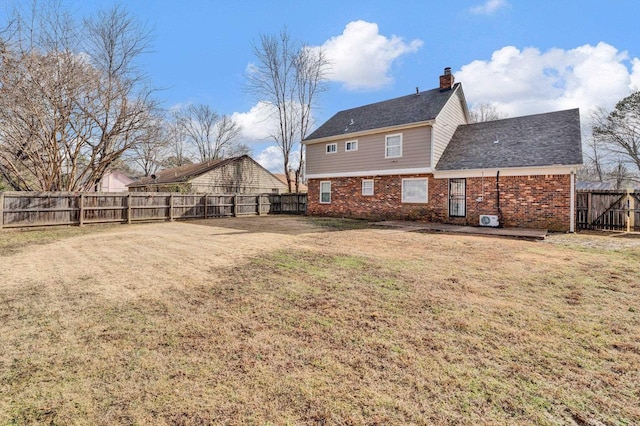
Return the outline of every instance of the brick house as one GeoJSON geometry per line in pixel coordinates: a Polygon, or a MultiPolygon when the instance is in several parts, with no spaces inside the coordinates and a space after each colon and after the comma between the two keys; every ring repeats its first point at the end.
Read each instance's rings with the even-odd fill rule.
{"type": "Polygon", "coordinates": [[[582,162],[579,110],[575,109],[471,124],[461,83],[455,83],[450,69],[446,67],[438,88],[339,112],[305,139],[309,214],[378,219],[410,219],[469,225],[484,223],[509,227],[531,227],[562,231],[574,231],[575,191],[575,175],[582,162]]]}

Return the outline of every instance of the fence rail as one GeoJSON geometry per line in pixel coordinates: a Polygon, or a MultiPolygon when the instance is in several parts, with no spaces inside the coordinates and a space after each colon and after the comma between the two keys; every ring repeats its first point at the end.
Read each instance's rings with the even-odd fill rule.
{"type": "Polygon", "coordinates": [[[2,192],[0,196],[0,228],[12,228],[66,225],[81,225],[99,223],[131,223],[143,221],[230,217],[281,213],[306,214],[307,194],[191,194],[169,193],[75,193],[49,192],[2,192]]]}

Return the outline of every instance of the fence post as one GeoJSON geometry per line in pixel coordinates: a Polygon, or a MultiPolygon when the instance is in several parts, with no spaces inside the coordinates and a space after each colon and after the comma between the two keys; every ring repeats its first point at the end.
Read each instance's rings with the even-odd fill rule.
{"type": "Polygon", "coordinates": [[[205,193],[204,198],[204,219],[207,219],[207,212],[208,200],[207,195],[209,195],[205,193]]]}
{"type": "Polygon", "coordinates": [[[239,194],[235,193],[233,199],[233,217],[237,217],[238,205],[238,195],[239,194]]]}
{"type": "Polygon", "coordinates": [[[257,212],[258,216],[261,216],[262,214],[262,198],[261,194],[258,194],[257,197],[257,212]]]}
{"type": "Polygon", "coordinates": [[[81,228],[84,224],[84,194],[82,193],[80,194],[79,207],[79,225],[81,228]]]}
{"type": "Polygon", "coordinates": [[[0,230],[2,229],[4,221],[4,212],[3,214],[4,208],[4,192],[0,192],[0,230]]]}
{"type": "Polygon", "coordinates": [[[131,224],[132,222],[132,216],[131,218],[132,212],[132,207],[131,202],[132,196],[130,192],[127,196],[127,224],[131,224]]]}
{"type": "Polygon", "coordinates": [[[632,222],[634,222],[634,211],[635,205],[634,200],[631,194],[631,190],[627,188],[626,201],[626,231],[631,233],[631,229],[635,226],[632,222]]]}
{"type": "Polygon", "coordinates": [[[169,219],[170,221],[174,221],[173,211],[174,209],[174,195],[173,192],[170,196],[169,209],[169,219]]]}
{"type": "Polygon", "coordinates": [[[636,225],[635,220],[635,212],[637,208],[636,200],[633,194],[632,190],[629,190],[628,196],[629,198],[629,222],[630,230],[631,230],[635,229],[636,225]]]}

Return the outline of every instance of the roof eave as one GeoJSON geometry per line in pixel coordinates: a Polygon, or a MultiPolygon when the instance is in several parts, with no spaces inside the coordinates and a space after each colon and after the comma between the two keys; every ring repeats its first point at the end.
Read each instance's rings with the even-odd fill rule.
{"type": "Polygon", "coordinates": [[[554,164],[556,165],[536,166],[508,167],[497,167],[468,169],[446,170],[434,170],[434,178],[441,178],[488,177],[495,176],[499,171],[501,176],[515,176],[538,175],[568,174],[577,172],[583,165],[581,164],[554,164]]]}

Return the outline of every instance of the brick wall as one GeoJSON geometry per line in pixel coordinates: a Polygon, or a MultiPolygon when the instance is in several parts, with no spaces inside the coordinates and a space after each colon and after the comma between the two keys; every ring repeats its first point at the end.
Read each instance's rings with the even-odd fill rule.
{"type": "MultiPolygon", "coordinates": [[[[496,180],[496,176],[481,178],[466,178],[466,195],[467,211],[466,217],[458,218],[448,217],[448,179],[436,179],[431,175],[395,175],[393,176],[380,176],[322,179],[331,182],[331,204],[319,204],[319,193],[320,179],[310,179],[308,183],[309,189],[308,214],[314,215],[335,216],[374,219],[404,219],[419,220],[477,226],[480,214],[489,214],[498,215],[496,180]],[[401,203],[402,178],[426,177],[428,181],[428,202],[424,204],[401,203]],[[362,196],[362,179],[374,179],[374,196],[362,196]]],[[[499,178],[501,220],[502,226],[511,227],[545,228],[558,231],[568,231],[570,222],[570,175],[543,175],[541,176],[508,176],[499,178]]]]}

